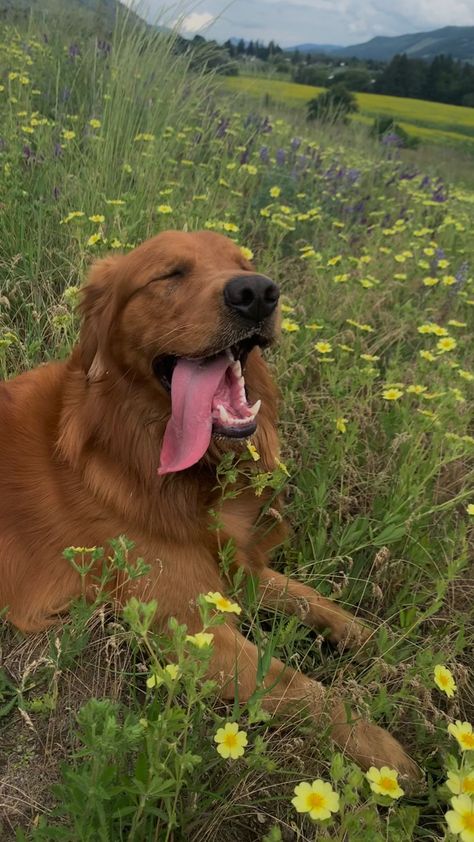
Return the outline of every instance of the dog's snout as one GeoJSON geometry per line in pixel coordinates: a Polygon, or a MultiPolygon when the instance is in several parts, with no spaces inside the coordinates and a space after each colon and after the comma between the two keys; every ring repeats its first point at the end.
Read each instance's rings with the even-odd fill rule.
{"type": "Polygon", "coordinates": [[[224,300],[228,307],[249,321],[258,322],[271,315],[276,308],[279,297],[279,287],[270,279],[261,275],[243,275],[232,278],[226,285],[224,289],[224,300]]]}

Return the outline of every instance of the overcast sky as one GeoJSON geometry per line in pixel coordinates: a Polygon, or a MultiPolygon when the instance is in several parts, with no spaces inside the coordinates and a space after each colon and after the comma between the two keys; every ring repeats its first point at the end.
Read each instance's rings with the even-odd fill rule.
{"type": "Polygon", "coordinates": [[[230,37],[240,37],[267,42],[272,39],[285,46],[311,42],[315,43],[345,45],[363,42],[376,35],[397,35],[434,29],[447,25],[474,25],[474,0],[286,0],[200,0],[172,5],[161,0],[124,0],[150,21],[170,25],[178,20],[182,34],[188,37],[196,33],[222,41],[230,37]]]}

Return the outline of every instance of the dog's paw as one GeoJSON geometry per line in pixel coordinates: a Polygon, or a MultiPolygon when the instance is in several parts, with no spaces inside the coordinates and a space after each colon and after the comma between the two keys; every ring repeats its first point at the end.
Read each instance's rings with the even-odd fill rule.
{"type": "Polygon", "coordinates": [[[352,723],[334,723],[332,732],[333,740],[359,765],[365,770],[373,766],[380,768],[384,766],[394,769],[399,773],[401,780],[405,780],[409,789],[420,785],[423,778],[423,774],[419,767],[407,753],[398,741],[385,730],[376,725],[363,721],[352,723]]]}

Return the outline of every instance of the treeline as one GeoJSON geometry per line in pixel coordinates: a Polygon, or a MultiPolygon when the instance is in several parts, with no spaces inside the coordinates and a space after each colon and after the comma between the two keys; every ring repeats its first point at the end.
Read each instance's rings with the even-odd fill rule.
{"type": "Polygon", "coordinates": [[[283,50],[279,45],[272,41],[267,45],[262,44],[258,40],[246,42],[242,38],[236,43],[230,39],[224,43],[224,47],[228,52],[231,58],[237,58],[245,56],[258,58],[263,61],[267,61],[278,54],[282,54],[283,50]]]}
{"type": "Polygon", "coordinates": [[[376,79],[373,90],[379,93],[401,97],[416,98],[433,101],[474,107],[474,66],[470,64],[454,59],[450,56],[438,55],[430,63],[420,59],[410,59],[404,54],[395,56],[376,79]]]}

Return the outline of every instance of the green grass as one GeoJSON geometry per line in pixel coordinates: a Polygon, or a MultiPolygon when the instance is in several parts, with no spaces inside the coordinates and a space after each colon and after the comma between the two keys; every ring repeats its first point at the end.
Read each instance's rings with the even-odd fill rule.
{"type": "MultiPolygon", "coordinates": [[[[474,109],[470,108],[405,98],[366,93],[357,93],[356,97],[361,112],[354,118],[365,123],[372,123],[375,117],[382,115],[392,117],[409,133],[432,143],[441,142],[463,143],[470,147],[474,142],[474,109]]],[[[321,93],[325,89],[302,84],[259,77],[227,77],[223,83],[226,89],[264,101],[268,101],[304,109],[308,101],[321,93]]]]}
{"type": "MultiPolygon", "coordinates": [[[[211,686],[202,682],[206,655],[191,654],[179,627],[167,639],[149,634],[147,610],[131,604],[125,616],[111,617],[102,606],[75,606],[71,622],[47,635],[24,638],[5,625],[1,637],[0,703],[1,839],[72,842],[174,840],[248,842],[288,838],[291,827],[300,839],[440,840],[446,837],[443,817],[450,795],[443,782],[460,758],[446,724],[473,717],[472,660],[473,519],[467,507],[474,502],[472,406],[474,304],[472,222],[474,194],[446,163],[442,182],[433,168],[421,174],[371,141],[362,125],[336,131],[309,127],[292,112],[265,122],[252,99],[239,114],[220,94],[215,79],[190,74],[186,58],[174,56],[172,39],[117,33],[109,58],[88,38],[76,38],[81,53],[71,59],[60,31],[46,45],[32,22],[27,33],[4,28],[1,53],[0,246],[0,375],[7,378],[43,361],[67,355],[78,333],[73,304],[90,260],[110,249],[127,249],[164,227],[221,229],[255,253],[255,264],[281,284],[285,309],[281,344],[269,357],[281,390],[282,458],[289,471],[287,513],[293,534],[274,564],[359,611],[376,633],[375,651],[360,662],[334,651],[295,621],[259,613],[251,594],[242,593],[242,630],[263,647],[262,666],[270,651],[352,697],[357,708],[398,734],[426,773],[426,785],[386,810],[357,769],[334,752],[326,734],[297,721],[265,722],[256,701],[239,711],[217,705],[211,686]],[[343,812],[317,830],[291,806],[294,786],[321,776],[341,794],[343,812]],[[248,734],[249,745],[242,760],[225,762],[217,755],[212,737],[225,720],[234,718],[248,734]],[[449,701],[433,684],[434,665],[443,663],[453,671],[459,689],[449,701]],[[176,680],[162,670],[171,648],[182,672],[176,680]],[[152,674],[163,680],[160,686],[146,686],[152,674]]],[[[120,540],[110,554],[123,569],[130,549],[120,540]]],[[[282,479],[256,475],[256,487],[282,479]]]]}

